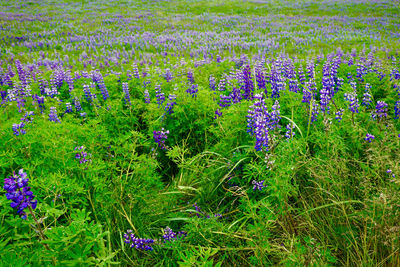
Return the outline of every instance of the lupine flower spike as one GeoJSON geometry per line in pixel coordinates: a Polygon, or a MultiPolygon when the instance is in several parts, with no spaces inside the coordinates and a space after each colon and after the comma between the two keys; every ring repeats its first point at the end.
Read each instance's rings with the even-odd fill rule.
{"type": "Polygon", "coordinates": [[[30,207],[32,210],[36,209],[37,204],[37,200],[34,200],[35,197],[29,187],[28,184],[29,179],[27,177],[27,173],[20,169],[17,174],[15,173],[4,180],[4,185],[3,189],[7,191],[6,196],[8,200],[12,200],[11,207],[17,210],[17,212],[21,217],[22,219],[26,219],[27,217],[25,210],[30,207]]]}

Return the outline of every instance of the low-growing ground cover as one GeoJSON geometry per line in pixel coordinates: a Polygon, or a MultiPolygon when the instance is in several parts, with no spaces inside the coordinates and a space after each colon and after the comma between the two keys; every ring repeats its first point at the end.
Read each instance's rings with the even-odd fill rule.
{"type": "Polygon", "coordinates": [[[0,16],[0,176],[3,182],[0,200],[0,265],[5,266],[112,266],[265,266],[276,265],[299,266],[400,266],[400,137],[399,6],[395,1],[371,0],[286,1],[2,1],[0,16]]]}

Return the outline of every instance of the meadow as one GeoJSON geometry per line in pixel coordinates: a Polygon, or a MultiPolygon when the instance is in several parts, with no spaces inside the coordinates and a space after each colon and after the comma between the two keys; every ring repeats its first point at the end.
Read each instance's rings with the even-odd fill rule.
{"type": "Polygon", "coordinates": [[[147,0],[42,1],[2,0],[0,4],[0,226],[0,266],[400,266],[400,7],[398,1],[382,0],[226,0],[147,0]]]}

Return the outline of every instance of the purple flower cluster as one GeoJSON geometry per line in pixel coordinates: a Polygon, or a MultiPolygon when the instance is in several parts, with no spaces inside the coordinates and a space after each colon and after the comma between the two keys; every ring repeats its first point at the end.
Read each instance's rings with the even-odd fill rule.
{"type": "Polygon", "coordinates": [[[144,93],[145,103],[150,103],[151,101],[149,92],[146,88],[146,90],[144,90],[144,93]]]}
{"type": "Polygon", "coordinates": [[[215,91],[216,87],[216,81],[213,75],[210,75],[209,78],[209,86],[212,91],[215,91]]]}
{"type": "Polygon", "coordinates": [[[73,111],[73,109],[71,103],[67,102],[66,104],[66,108],[65,113],[72,113],[73,111]]]}
{"type": "Polygon", "coordinates": [[[163,228],[163,233],[164,233],[162,237],[163,237],[164,243],[166,243],[168,241],[174,241],[182,237],[188,236],[186,235],[188,234],[184,231],[180,231],[176,233],[169,227],[167,226],[164,230],[163,228]]]}
{"type": "Polygon", "coordinates": [[[153,137],[156,143],[158,144],[159,148],[163,149],[163,150],[167,149],[167,145],[166,147],[165,142],[167,140],[169,132],[168,129],[166,132],[163,127],[160,131],[154,131],[153,133],[153,137]]]}
{"type": "Polygon", "coordinates": [[[387,169],[386,173],[391,174],[392,178],[395,178],[396,177],[392,170],[391,169],[387,169]]]}
{"type": "Polygon", "coordinates": [[[78,159],[80,164],[83,164],[88,162],[89,161],[88,156],[89,156],[87,152],[84,150],[87,149],[83,146],[77,146],[79,147],[75,147],[74,151],[77,151],[76,155],[75,153],[75,158],[78,159]]]}
{"type": "Polygon", "coordinates": [[[372,97],[370,89],[370,85],[367,83],[365,86],[365,91],[363,96],[362,105],[365,105],[363,106],[369,107],[372,101],[372,97]]]}
{"type": "Polygon", "coordinates": [[[193,84],[195,83],[194,79],[193,72],[194,71],[190,70],[187,72],[187,76],[189,83],[193,84]]]}
{"type": "Polygon", "coordinates": [[[91,92],[91,87],[93,88],[95,87],[94,83],[90,83],[90,85],[85,84],[83,85],[83,89],[85,96],[85,97],[88,102],[89,103],[93,102],[93,100],[97,98],[96,95],[91,92]]]}
{"type": "Polygon", "coordinates": [[[272,107],[272,111],[269,113],[264,101],[262,94],[256,94],[254,97],[255,101],[253,105],[249,108],[247,118],[247,122],[248,132],[256,137],[256,141],[255,148],[258,151],[262,151],[264,148],[267,152],[269,147],[270,134],[278,125],[280,118],[280,110],[279,102],[276,100],[274,105],[272,107]]]}
{"type": "Polygon", "coordinates": [[[17,124],[13,124],[12,127],[13,134],[17,136],[26,134],[26,130],[24,129],[25,125],[25,123],[23,122],[21,122],[17,124]]]}
{"type": "Polygon", "coordinates": [[[286,126],[287,132],[286,130],[285,136],[287,139],[291,139],[295,136],[295,132],[293,131],[295,127],[295,125],[291,123],[290,123],[286,126]]]}
{"type": "Polygon", "coordinates": [[[155,241],[153,239],[149,239],[139,238],[134,235],[132,230],[127,230],[127,233],[124,234],[124,238],[125,238],[124,242],[127,244],[131,244],[130,245],[131,248],[135,248],[138,250],[151,251],[153,250],[152,245],[155,241]]]}
{"type": "Polygon", "coordinates": [[[388,104],[383,101],[377,101],[376,108],[375,107],[376,111],[376,116],[379,118],[385,117],[386,119],[387,115],[387,110],[388,104]]]}
{"type": "Polygon", "coordinates": [[[22,219],[26,219],[27,216],[24,210],[28,208],[35,209],[37,205],[37,200],[33,200],[35,197],[29,187],[28,184],[29,179],[27,178],[27,174],[21,168],[17,174],[15,173],[4,180],[4,185],[3,189],[7,191],[6,196],[8,200],[12,200],[11,207],[17,210],[17,212],[21,217],[22,219]]]}
{"type": "Polygon", "coordinates": [[[395,104],[394,108],[395,114],[395,119],[398,119],[400,115],[400,100],[398,101],[396,101],[395,104]]]}
{"type": "Polygon", "coordinates": [[[129,89],[128,84],[127,82],[123,82],[122,85],[122,89],[124,94],[124,98],[125,104],[130,105],[131,105],[131,102],[129,89]]]}
{"type": "Polygon", "coordinates": [[[155,87],[156,95],[158,106],[159,107],[164,103],[165,99],[165,94],[161,92],[161,87],[158,83],[155,87]]]}
{"type": "Polygon", "coordinates": [[[256,190],[262,191],[263,188],[267,187],[267,185],[264,185],[265,180],[259,181],[254,180],[252,181],[253,187],[253,191],[257,191],[256,190]]]}
{"type": "Polygon", "coordinates": [[[49,120],[50,121],[56,122],[57,123],[61,123],[61,122],[58,117],[57,114],[57,112],[56,107],[50,107],[49,120]]]}
{"type": "Polygon", "coordinates": [[[364,140],[369,142],[370,144],[375,138],[375,136],[369,133],[367,133],[365,138],[364,139],[364,140]]]}
{"type": "Polygon", "coordinates": [[[344,96],[346,101],[350,102],[349,104],[349,108],[353,113],[357,113],[359,112],[358,110],[359,104],[356,92],[355,91],[351,93],[345,93],[344,96]]]}
{"type": "Polygon", "coordinates": [[[344,110],[345,109],[340,109],[334,114],[336,115],[335,119],[339,122],[341,122],[343,116],[344,110]]]}
{"type": "Polygon", "coordinates": [[[172,114],[173,112],[173,108],[176,103],[175,100],[176,100],[176,96],[175,94],[171,94],[168,96],[168,100],[167,103],[165,107],[165,111],[169,114],[172,114]]]}
{"type": "Polygon", "coordinates": [[[185,91],[193,97],[197,97],[198,87],[198,85],[196,84],[190,84],[188,89],[185,91]]]}

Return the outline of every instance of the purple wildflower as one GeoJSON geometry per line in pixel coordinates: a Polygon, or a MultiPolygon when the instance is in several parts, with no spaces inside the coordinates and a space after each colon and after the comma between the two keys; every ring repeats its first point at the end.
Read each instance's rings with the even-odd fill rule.
{"type": "Polygon", "coordinates": [[[342,109],[338,110],[335,114],[336,115],[335,119],[339,121],[337,122],[341,122],[343,115],[344,109],[342,109]]]}
{"type": "Polygon", "coordinates": [[[124,94],[124,98],[125,104],[130,105],[131,105],[131,102],[129,89],[128,84],[127,82],[123,82],[122,85],[122,89],[124,94]]]}
{"type": "Polygon", "coordinates": [[[136,237],[132,232],[132,230],[127,230],[127,233],[125,234],[124,235],[125,240],[123,241],[127,244],[131,244],[130,245],[131,248],[135,248],[138,250],[143,250],[152,251],[153,249],[150,245],[154,243],[154,240],[152,239],[145,239],[136,237]]]}
{"type": "Polygon", "coordinates": [[[168,129],[166,132],[163,127],[160,131],[154,131],[153,133],[153,137],[155,141],[161,149],[165,150],[168,147],[165,144],[165,140],[167,140],[169,132],[168,129]]]}
{"type": "Polygon", "coordinates": [[[253,180],[252,183],[254,185],[253,187],[253,191],[257,190],[261,191],[265,186],[266,188],[266,185],[264,185],[265,180],[259,181],[253,180]]]}
{"type": "Polygon", "coordinates": [[[75,158],[78,159],[80,164],[83,164],[88,162],[89,161],[88,158],[89,155],[88,154],[85,150],[86,148],[83,146],[78,146],[80,147],[75,147],[74,151],[75,151],[79,152],[75,154],[75,158]]]}
{"type": "Polygon", "coordinates": [[[61,122],[58,117],[57,114],[57,112],[56,107],[50,107],[49,120],[50,121],[56,122],[57,123],[61,123],[61,122]]]}
{"type": "Polygon", "coordinates": [[[375,138],[375,136],[369,133],[367,133],[365,138],[364,139],[364,140],[369,142],[370,144],[375,138]]]}
{"type": "Polygon", "coordinates": [[[175,94],[171,94],[168,96],[168,100],[167,103],[165,107],[165,111],[169,114],[172,114],[173,112],[173,108],[176,103],[175,101],[176,97],[176,95],[175,94]]]}
{"type": "Polygon", "coordinates": [[[21,168],[17,174],[15,173],[4,180],[4,188],[7,192],[6,195],[6,199],[14,201],[10,205],[12,208],[17,209],[18,214],[20,215],[22,219],[26,219],[27,216],[24,210],[28,208],[35,209],[37,205],[37,200],[33,200],[35,197],[29,187],[28,184],[29,179],[27,178],[27,174],[21,168]]]}
{"type": "Polygon", "coordinates": [[[387,117],[387,110],[388,104],[383,101],[377,101],[376,108],[376,114],[379,118],[386,117],[387,117]]]}

